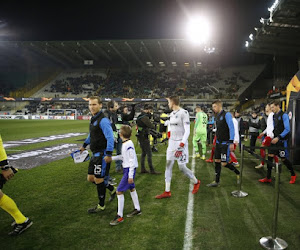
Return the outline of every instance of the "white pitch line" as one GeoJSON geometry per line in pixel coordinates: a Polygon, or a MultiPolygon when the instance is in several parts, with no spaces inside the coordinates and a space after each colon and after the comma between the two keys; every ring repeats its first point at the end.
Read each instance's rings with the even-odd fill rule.
{"type": "MultiPolygon", "coordinates": [[[[193,241],[193,220],[194,200],[194,196],[192,193],[193,188],[194,184],[191,178],[190,183],[190,185],[188,199],[187,210],[187,214],[185,228],[184,243],[183,250],[188,250],[192,249],[193,241]]],[[[191,169],[194,174],[195,171],[195,158],[192,159],[191,169]]],[[[193,150],[193,155],[195,152],[193,148],[193,150]]]]}

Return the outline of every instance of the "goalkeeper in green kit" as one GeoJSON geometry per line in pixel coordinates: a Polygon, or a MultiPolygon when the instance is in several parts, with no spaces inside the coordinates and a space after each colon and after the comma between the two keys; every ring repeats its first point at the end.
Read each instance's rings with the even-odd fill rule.
{"type": "Polygon", "coordinates": [[[200,158],[199,148],[198,143],[201,142],[202,148],[202,155],[201,159],[205,160],[206,149],[207,133],[207,123],[208,119],[206,114],[205,114],[200,106],[197,106],[196,109],[196,116],[194,129],[193,140],[193,146],[195,150],[195,154],[192,156],[195,158],[200,158]]]}

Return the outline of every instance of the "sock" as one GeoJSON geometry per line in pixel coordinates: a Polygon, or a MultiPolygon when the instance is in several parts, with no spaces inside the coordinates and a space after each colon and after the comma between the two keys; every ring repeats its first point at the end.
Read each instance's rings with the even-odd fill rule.
{"type": "Polygon", "coordinates": [[[237,163],[237,159],[234,153],[232,152],[230,152],[230,157],[232,162],[237,163]]]}
{"type": "Polygon", "coordinates": [[[99,200],[99,204],[102,208],[105,204],[105,200],[106,188],[104,182],[101,183],[96,185],[97,187],[98,196],[99,200]]]}
{"type": "Polygon", "coordinates": [[[118,215],[121,217],[123,217],[124,201],[125,199],[124,200],[124,195],[122,194],[118,195],[117,194],[118,202],[118,215]]]}
{"type": "Polygon", "coordinates": [[[210,159],[213,159],[215,150],[215,147],[213,147],[211,153],[211,155],[210,159]]]}
{"type": "Polygon", "coordinates": [[[236,169],[232,164],[233,163],[227,163],[229,164],[225,165],[225,167],[230,169],[232,171],[238,175],[240,174],[239,170],[236,169]]]}
{"type": "Polygon", "coordinates": [[[136,210],[140,211],[140,207],[138,197],[136,190],[132,191],[134,192],[130,192],[133,203],[136,210]]]}
{"type": "Polygon", "coordinates": [[[11,215],[14,219],[17,224],[21,224],[25,222],[27,219],[20,211],[17,206],[15,202],[9,197],[7,195],[3,194],[3,196],[0,200],[0,207],[11,215]]]}
{"type": "Polygon", "coordinates": [[[165,182],[165,190],[166,192],[170,192],[170,187],[171,183],[169,182],[165,182]]]}
{"type": "MultiPolygon", "coordinates": [[[[265,152],[265,149],[260,149],[260,154],[263,159],[265,159],[265,154],[266,156],[265,152]]],[[[261,160],[261,165],[264,165],[264,160],[261,160]]]]}
{"type": "Polygon", "coordinates": [[[268,156],[268,160],[269,162],[270,160],[270,164],[268,161],[267,165],[267,179],[271,179],[272,164],[271,164],[273,161],[273,157],[268,156]]]}
{"type": "Polygon", "coordinates": [[[114,186],[113,186],[109,184],[109,185],[106,186],[106,187],[111,193],[114,189],[114,186]]]}
{"type": "Polygon", "coordinates": [[[295,174],[294,170],[292,166],[292,164],[286,157],[283,161],[284,165],[285,164],[289,170],[291,174],[291,176],[295,176],[295,174]]]}
{"type": "Polygon", "coordinates": [[[196,184],[198,183],[198,179],[194,176],[192,179],[195,185],[196,184]]]}
{"type": "Polygon", "coordinates": [[[219,162],[215,162],[215,173],[216,177],[215,180],[218,184],[220,180],[221,168],[221,163],[219,162]]]}

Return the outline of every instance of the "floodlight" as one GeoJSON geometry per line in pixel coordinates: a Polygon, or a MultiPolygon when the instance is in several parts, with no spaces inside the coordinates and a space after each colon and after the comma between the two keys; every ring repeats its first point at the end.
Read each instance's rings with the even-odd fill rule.
{"type": "Polygon", "coordinates": [[[189,40],[196,44],[201,44],[205,43],[209,40],[211,32],[211,28],[210,24],[206,18],[202,17],[193,17],[195,18],[191,18],[187,25],[187,36],[189,40]]]}

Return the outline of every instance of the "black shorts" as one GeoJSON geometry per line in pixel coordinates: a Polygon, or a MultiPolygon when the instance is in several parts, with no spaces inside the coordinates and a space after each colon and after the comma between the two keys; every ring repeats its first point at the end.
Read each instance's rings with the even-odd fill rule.
{"type": "Polygon", "coordinates": [[[215,152],[215,159],[220,159],[222,163],[223,162],[228,162],[229,160],[229,156],[230,152],[229,145],[228,143],[216,143],[215,152]]]}
{"type": "Polygon", "coordinates": [[[104,160],[104,154],[99,155],[101,156],[92,156],[91,160],[90,161],[88,169],[88,173],[89,175],[93,175],[97,178],[104,178],[106,175],[106,171],[107,165],[105,161],[104,160]]]}
{"type": "Polygon", "coordinates": [[[276,143],[277,144],[272,144],[270,145],[268,153],[271,154],[273,154],[280,157],[281,158],[288,158],[288,152],[287,148],[288,146],[288,142],[287,140],[281,141],[281,140],[276,143]],[[276,149],[276,147],[282,147],[282,149],[276,149]]]}

